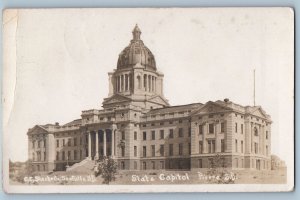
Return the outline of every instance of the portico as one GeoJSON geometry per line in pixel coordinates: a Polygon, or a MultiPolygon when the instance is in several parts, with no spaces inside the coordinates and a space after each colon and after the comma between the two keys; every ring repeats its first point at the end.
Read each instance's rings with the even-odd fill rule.
{"type": "Polygon", "coordinates": [[[116,134],[117,128],[116,130],[116,125],[112,125],[112,127],[107,129],[107,128],[93,130],[89,130],[86,132],[87,140],[87,153],[86,157],[91,160],[96,160],[100,158],[98,157],[105,156],[116,157],[116,147],[115,143],[116,139],[116,134]]]}

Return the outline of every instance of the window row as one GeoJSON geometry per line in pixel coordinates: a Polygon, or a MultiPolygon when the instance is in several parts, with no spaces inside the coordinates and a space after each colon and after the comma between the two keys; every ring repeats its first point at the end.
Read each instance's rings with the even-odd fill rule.
{"type": "Polygon", "coordinates": [[[33,152],[32,155],[32,161],[46,161],[46,152],[44,151],[43,153],[40,151],[35,152],[37,153],[33,152]]]}
{"type": "MultiPolygon", "coordinates": [[[[142,157],[146,157],[151,156],[151,157],[160,156],[166,156],[165,153],[165,145],[163,144],[158,146],[160,147],[157,150],[156,147],[158,145],[154,145],[148,146],[151,150],[150,153],[152,154],[148,155],[147,146],[145,146],[142,147],[142,157]]],[[[169,144],[168,147],[168,156],[174,156],[174,146],[178,144],[177,155],[180,155],[178,156],[184,155],[184,149],[187,148],[188,150],[188,154],[191,154],[191,144],[189,143],[187,144],[181,143],[177,144],[169,144]]],[[[134,157],[137,157],[137,146],[134,146],[134,157]]]]}
{"type": "Polygon", "coordinates": [[[43,148],[42,147],[46,148],[46,139],[42,139],[44,140],[33,140],[32,143],[32,148],[37,148],[35,147],[39,148],[43,148]]]}
{"type": "MultiPolygon", "coordinates": [[[[61,147],[70,146],[68,147],[73,146],[77,146],[78,144],[78,139],[76,136],[75,138],[61,139],[56,139],[56,147],[61,147]]],[[[79,145],[82,145],[83,144],[83,140],[82,137],[79,137],[79,145]]]]}
{"type": "Polygon", "coordinates": [[[58,161],[62,160],[60,161],[71,160],[80,160],[84,158],[84,151],[82,150],[75,150],[71,151],[66,151],[58,152],[57,150],[56,155],[56,160],[58,161]]]}
{"type": "MultiPolygon", "coordinates": [[[[159,138],[157,138],[156,132],[157,131],[153,130],[149,133],[151,133],[150,138],[147,137],[147,132],[145,131],[143,131],[143,140],[152,139],[150,140],[155,140],[156,138],[159,139],[165,139],[165,130],[159,130],[159,138]]],[[[176,137],[174,131],[174,129],[169,129],[168,132],[168,138],[166,139],[171,139],[175,137],[176,137]]],[[[182,128],[178,128],[177,136],[178,138],[183,137],[184,137],[184,129],[182,128]]],[[[188,137],[191,137],[191,128],[189,128],[188,131],[188,137]]],[[[135,141],[137,138],[138,137],[134,137],[135,141]]]]}
{"type": "MultiPolygon", "coordinates": [[[[207,142],[206,148],[206,152],[209,153],[215,153],[216,151],[216,140],[214,139],[210,139],[205,141],[207,142]]],[[[225,141],[226,140],[222,139],[220,141],[220,148],[221,146],[220,152],[225,152],[225,141]]],[[[205,153],[204,152],[204,148],[203,141],[199,141],[199,154],[205,153]]]]}
{"type": "MultiPolygon", "coordinates": [[[[213,134],[217,132],[217,125],[213,123],[209,123],[208,126],[208,128],[207,133],[209,134],[213,134]]],[[[206,132],[205,130],[206,126],[202,124],[201,125],[200,124],[198,128],[199,132],[199,135],[201,135],[205,133],[206,132]]],[[[225,122],[221,122],[220,125],[220,133],[225,133],[226,127],[225,128],[226,124],[225,122]]]]}

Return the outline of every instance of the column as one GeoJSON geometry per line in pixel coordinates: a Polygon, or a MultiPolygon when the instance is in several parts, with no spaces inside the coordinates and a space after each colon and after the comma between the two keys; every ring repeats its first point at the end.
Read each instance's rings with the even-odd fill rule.
{"type": "Polygon", "coordinates": [[[149,74],[148,79],[149,83],[148,84],[149,87],[148,88],[149,90],[147,91],[151,92],[151,76],[149,74]]]}
{"type": "Polygon", "coordinates": [[[127,81],[129,82],[127,82],[128,88],[127,86],[127,91],[130,91],[130,74],[128,74],[127,77],[128,77],[127,81]]]}
{"type": "Polygon", "coordinates": [[[121,90],[121,76],[119,74],[118,79],[118,86],[119,84],[118,88],[118,92],[122,91],[121,90]]]}
{"type": "Polygon", "coordinates": [[[125,91],[125,83],[126,79],[125,81],[125,75],[122,75],[122,85],[123,83],[122,91],[125,91]]]}
{"type": "Polygon", "coordinates": [[[114,157],[115,155],[115,150],[114,152],[115,148],[114,150],[115,146],[114,141],[115,134],[115,130],[117,129],[112,129],[112,135],[111,139],[112,137],[111,142],[111,156],[114,157]]]}
{"type": "Polygon", "coordinates": [[[103,155],[106,156],[106,130],[103,130],[103,155]]]}
{"type": "Polygon", "coordinates": [[[99,159],[99,145],[98,147],[99,143],[98,136],[98,131],[99,130],[95,131],[96,137],[96,152],[94,160],[95,158],[95,160],[99,159]]]}
{"type": "Polygon", "coordinates": [[[91,159],[91,134],[88,130],[87,134],[88,132],[88,158],[91,159]]]}

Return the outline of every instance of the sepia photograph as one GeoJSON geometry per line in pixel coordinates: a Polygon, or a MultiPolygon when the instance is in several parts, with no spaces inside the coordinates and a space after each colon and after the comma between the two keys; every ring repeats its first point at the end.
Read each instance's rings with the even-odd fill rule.
{"type": "Polygon", "coordinates": [[[294,10],[286,7],[260,7],[254,8],[125,8],[71,9],[5,9],[3,16],[3,132],[3,172],[4,190],[9,193],[104,193],[155,192],[259,192],[292,191],[294,187],[294,10]]]}

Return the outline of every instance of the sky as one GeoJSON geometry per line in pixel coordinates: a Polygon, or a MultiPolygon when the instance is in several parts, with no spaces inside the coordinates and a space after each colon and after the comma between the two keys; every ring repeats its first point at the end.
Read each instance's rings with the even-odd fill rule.
{"type": "Polygon", "coordinates": [[[271,151],[282,158],[291,159],[291,148],[286,147],[293,142],[293,69],[294,65],[293,14],[290,9],[272,8],[234,8],[228,9],[213,8],[209,9],[57,9],[23,10],[17,12],[17,17],[4,25],[8,27],[15,22],[15,47],[8,46],[7,51],[15,50],[16,80],[13,90],[13,97],[4,116],[4,125],[5,137],[9,137],[7,149],[9,158],[14,161],[23,161],[27,159],[27,130],[35,125],[59,122],[61,124],[80,118],[81,110],[101,109],[102,102],[108,95],[108,73],[116,69],[118,55],[130,42],[135,24],[139,26],[142,32],[141,38],[155,56],[158,71],[164,73],[164,93],[171,105],[176,105],[221,100],[225,98],[242,105],[253,105],[253,70],[256,69],[256,105],[260,105],[272,117],[272,144],[271,151]]]}

